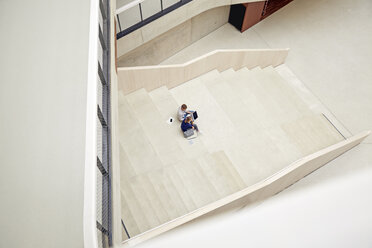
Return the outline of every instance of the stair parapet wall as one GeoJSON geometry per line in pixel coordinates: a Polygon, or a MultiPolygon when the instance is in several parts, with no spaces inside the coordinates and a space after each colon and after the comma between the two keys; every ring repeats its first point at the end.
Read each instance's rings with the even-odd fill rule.
{"type": "Polygon", "coordinates": [[[273,66],[274,67],[284,63],[290,49],[236,49],[232,50],[216,50],[201,56],[186,63],[177,65],[140,66],[138,67],[128,67],[118,68],[118,87],[125,95],[141,88],[145,88],[148,92],[162,86],[166,86],[170,89],[212,70],[216,69],[220,72],[230,68],[237,70],[244,67],[250,69],[258,66],[262,68],[269,66],[273,66]]]}
{"type": "Polygon", "coordinates": [[[370,134],[370,131],[364,131],[347,139],[304,157],[292,163],[273,175],[257,183],[242,190],[196,210],[190,213],[173,220],[158,227],[147,231],[124,242],[120,247],[129,247],[161,234],[169,230],[201,216],[211,212],[248,204],[262,200],[278,193],[307,175],[316,170],[337,157],[359,144],[370,134]]]}

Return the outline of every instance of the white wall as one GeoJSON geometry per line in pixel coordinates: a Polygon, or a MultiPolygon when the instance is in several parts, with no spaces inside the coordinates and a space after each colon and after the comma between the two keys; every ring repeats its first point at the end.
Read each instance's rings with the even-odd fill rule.
{"type": "Polygon", "coordinates": [[[46,0],[22,1],[18,0],[2,0],[0,4],[0,45],[1,49],[0,64],[1,71],[0,92],[0,156],[1,160],[0,183],[0,247],[40,247],[83,247],[83,198],[85,142],[86,94],[88,59],[89,1],[65,0],[67,1],[46,0]]]}

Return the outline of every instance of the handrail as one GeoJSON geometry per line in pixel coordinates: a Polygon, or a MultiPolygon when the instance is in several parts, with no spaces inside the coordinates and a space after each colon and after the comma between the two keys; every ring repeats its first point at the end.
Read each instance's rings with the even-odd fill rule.
{"type": "Polygon", "coordinates": [[[182,83],[190,80],[203,74],[215,69],[222,71],[231,68],[236,70],[242,68],[242,67],[253,68],[257,66],[263,67],[270,66],[277,66],[283,63],[288,54],[289,49],[226,49],[224,50],[216,50],[189,61],[183,64],[173,65],[140,66],[138,67],[124,67],[118,68],[118,87],[125,94],[129,93],[141,88],[144,88],[149,91],[164,85],[170,88],[177,86],[182,83]]]}
{"type": "Polygon", "coordinates": [[[125,11],[126,10],[131,8],[145,1],[146,0],[135,0],[121,7],[115,11],[115,14],[118,15],[125,11]]]}
{"type": "Polygon", "coordinates": [[[245,204],[259,201],[278,193],[307,175],[316,170],[330,161],[344,153],[362,142],[366,137],[370,135],[371,131],[365,131],[360,133],[314,153],[297,160],[274,174],[246,188],[207,205],[154,228],[137,235],[123,242],[121,247],[128,247],[140,243],[192,220],[215,210],[236,202],[240,200],[245,204]]]}

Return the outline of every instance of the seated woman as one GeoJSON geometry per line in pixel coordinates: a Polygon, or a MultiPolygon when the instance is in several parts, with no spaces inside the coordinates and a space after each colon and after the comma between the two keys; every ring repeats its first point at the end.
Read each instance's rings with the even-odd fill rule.
{"type": "Polygon", "coordinates": [[[193,123],[192,118],[191,116],[187,116],[182,122],[181,124],[181,128],[183,132],[187,131],[189,129],[193,129],[199,132],[198,126],[197,125],[193,123]]]}

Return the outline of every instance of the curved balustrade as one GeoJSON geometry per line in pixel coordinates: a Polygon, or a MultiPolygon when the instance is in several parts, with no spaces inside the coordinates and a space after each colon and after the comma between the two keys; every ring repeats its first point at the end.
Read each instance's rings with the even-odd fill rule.
{"type": "Polygon", "coordinates": [[[151,22],[193,0],[135,0],[121,7],[116,11],[117,25],[117,39],[118,39],[134,31],[151,22]]]}
{"type": "Polygon", "coordinates": [[[85,247],[90,247],[94,248],[99,247],[105,248],[112,245],[111,188],[111,140],[110,99],[110,9],[109,0],[91,0],[91,7],[89,49],[89,61],[88,74],[87,97],[86,132],[86,148],[84,198],[84,241],[85,247]]]}

